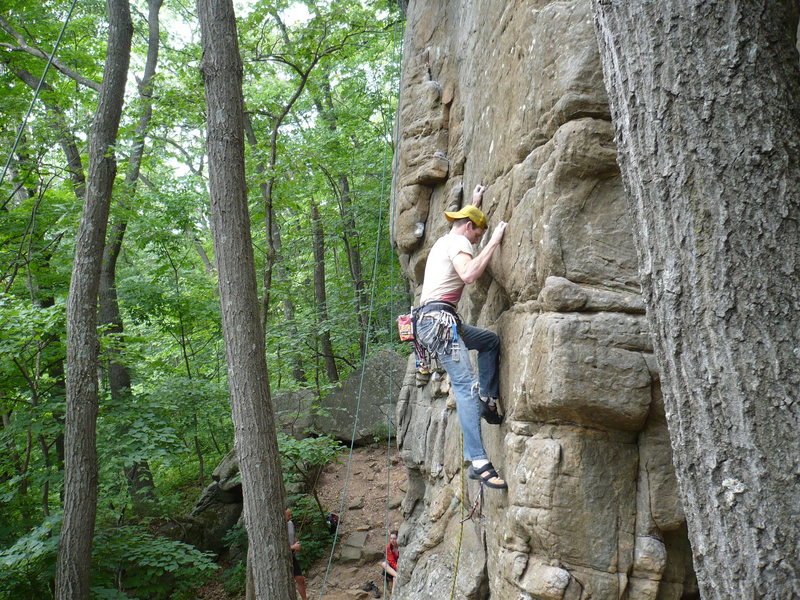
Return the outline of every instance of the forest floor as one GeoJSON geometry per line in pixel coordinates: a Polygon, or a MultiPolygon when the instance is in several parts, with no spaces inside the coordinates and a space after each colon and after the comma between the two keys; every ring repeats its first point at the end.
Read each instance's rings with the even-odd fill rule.
{"type": "MultiPolygon", "coordinates": [[[[340,514],[339,536],[333,559],[328,570],[329,552],[305,572],[309,600],[362,600],[375,597],[361,588],[370,580],[384,592],[380,566],[389,530],[398,529],[402,519],[399,506],[407,489],[406,470],[398,458],[396,445],[393,440],[388,451],[386,442],[354,449],[349,469],[350,473],[346,491],[344,486],[348,465],[348,453],[344,454],[339,462],[330,464],[324,469],[317,486],[320,501],[327,511],[340,514]],[[354,534],[367,534],[360,559],[342,559],[342,550],[354,534]]],[[[220,581],[211,581],[199,591],[197,600],[239,600],[245,596],[233,597],[226,594],[220,581]]],[[[302,531],[298,533],[302,545],[302,531]]]]}

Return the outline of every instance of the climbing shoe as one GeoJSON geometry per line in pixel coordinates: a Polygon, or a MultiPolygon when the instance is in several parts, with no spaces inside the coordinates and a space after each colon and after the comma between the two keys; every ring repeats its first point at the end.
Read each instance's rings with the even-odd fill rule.
{"type": "Polygon", "coordinates": [[[495,489],[508,489],[506,482],[498,475],[491,462],[490,462],[482,467],[477,469],[470,465],[468,472],[468,476],[470,479],[477,480],[488,487],[495,489]]]}
{"type": "Polygon", "coordinates": [[[378,590],[377,586],[376,586],[372,580],[371,580],[365,584],[361,589],[364,591],[369,592],[374,590],[378,590]]]}
{"type": "Polygon", "coordinates": [[[481,417],[488,423],[494,425],[498,425],[502,423],[504,417],[499,412],[498,402],[496,398],[481,398],[481,417]]]}

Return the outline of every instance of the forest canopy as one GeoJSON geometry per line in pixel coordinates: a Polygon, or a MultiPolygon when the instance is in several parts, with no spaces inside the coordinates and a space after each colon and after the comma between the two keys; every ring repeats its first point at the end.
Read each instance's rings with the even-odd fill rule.
{"type": "MultiPolygon", "coordinates": [[[[233,442],[208,201],[208,173],[199,27],[194,5],[174,0],[131,1],[133,39],[122,116],[114,152],[117,164],[99,302],[101,359],[97,447],[100,472],[92,589],[95,597],[124,598],[124,588],[146,597],[159,597],[157,572],[144,566],[161,560],[184,570],[180,579],[194,581],[214,568],[209,559],[191,547],[151,535],[148,523],[187,511],[233,442]],[[118,577],[121,564],[131,565],[123,581],[118,577]]],[[[396,2],[286,1],[237,2],[237,25],[244,75],[246,173],[259,298],[272,393],[305,389],[318,399],[373,352],[390,344],[393,316],[407,304],[407,292],[389,242],[388,223],[393,129],[403,24],[396,2]]],[[[79,221],[86,190],[90,131],[104,72],[108,22],[106,2],[46,3],[7,0],[0,22],[0,134],[3,166],[0,199],[0,597],[50,597],[60,519],[64,452],[66,305],[79,221]]]]}

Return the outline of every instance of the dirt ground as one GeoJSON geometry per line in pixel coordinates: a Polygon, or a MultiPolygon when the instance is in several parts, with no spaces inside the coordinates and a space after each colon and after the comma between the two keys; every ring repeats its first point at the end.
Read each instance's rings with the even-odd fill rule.
{"type": "MultiPolygon", "coordinates": [[[[323,557],[305,573],[309,600],[362,600],[377,597],[376,593],[361,590],[367,582],[373,581],[378,588],[382,597],[386,597],[379,563],[382,559],[389,531],[400,527],[401,521],[399,506],[406,491],[407,478],[405,468],[399,460],[395,444],[393,440],[387,449],[386,442],[354,449],[351,460],[348,453],[343,454],[339,462],[327,466],[320,477],[317,488],[320,501],[326,510],[340,515],[339,535],[332,561],[329,553],[323,557]],[[367,534],[360,559],[345,560],[341,555],[352,534],[367,534]]],[[[205,585],[198,594],[197,600],[231,600],[218,580],[205,585]]]]}
{"type": "Polygon", "coordinates": [[[354,449],[350,463],[350,473],[345,490],[345,480],[348,467],[348,456],[344,455],[339,465],[328,465],[321,478],[318,487],[320,500],[330,511],[340,514],[339,538],[333,560],[328,571],[329,556],[324,557],[319,563],[310,568],[306,576],[310,599],[339,600],[375,597],[360,590],[367,582],[372,581],[384,592],[380,566],[389,530],[398,529],[402,519],[399,507],[407,488],[406,470],[398,458],[396,445],[393,440],[388,449],[386,443],[354,449]],[[361,560],[347,561],[341,559],[342,550],[351,535],[358,532],[367,532],[367,537],[361,560]]]}

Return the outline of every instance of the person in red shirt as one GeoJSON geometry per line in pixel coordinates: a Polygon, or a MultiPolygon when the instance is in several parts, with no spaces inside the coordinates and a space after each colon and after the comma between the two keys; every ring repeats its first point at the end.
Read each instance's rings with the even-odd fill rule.
{"type": "Polygon", "coordinates": [[[385,554],[385,560],[380,563],[380,564],[384,571],[384,577],[386,578],[390,593],[393,586],[394,579],[397,575],[397,564],[399,557],[399,546],[397,540],[398,532],[394,530],[389,533],[389,542],[386,547],[385,554]]]}

